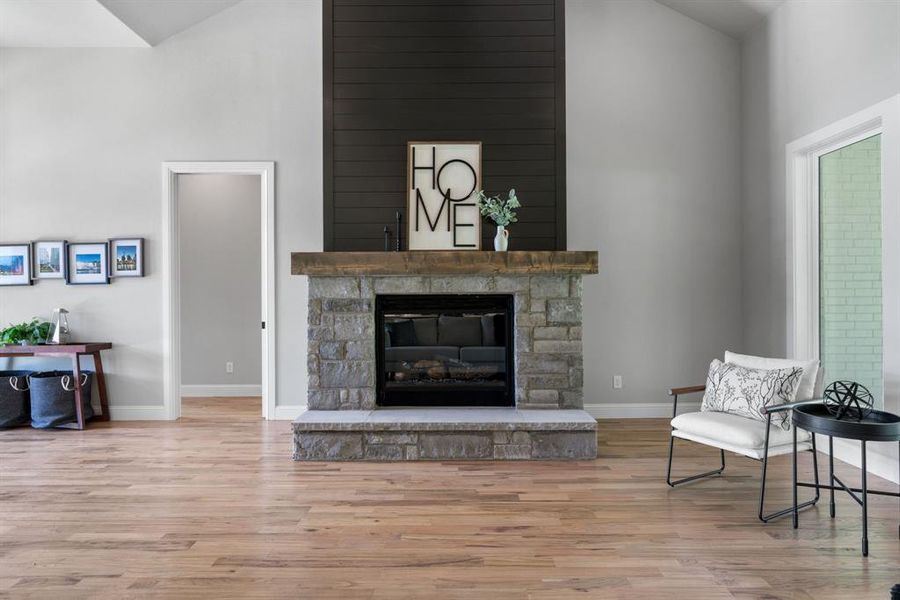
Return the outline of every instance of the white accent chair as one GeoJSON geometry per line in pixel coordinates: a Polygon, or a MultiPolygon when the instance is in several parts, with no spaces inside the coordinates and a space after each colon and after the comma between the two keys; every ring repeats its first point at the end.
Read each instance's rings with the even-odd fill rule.
{"type": "MultiPolygon", "coordinates": [[[[803,368],[795,402],[771,406],[766,409],[767,421],[763,422],[734,414],[719,412],[692,412],[678,415],[677,410],[678,397],[687,394],[704,392],[707,386],[703,385],[669,389],[669,394],[673,399],[673,413],[666,482],[672,487],[700,479],[721,474],[725,468],[725,451],[761,461],[761,478],[758,516],[761,521],[766,522],[793,513],[793,507],[768,514],[764,513],[765,492],[767,464],[769,457],[792,453],[793,446],[794,426],[786,431],[778,426],[771,428],[772,415],[800,405],[818,401],[822,394],[822,383],[824,374],[817,361],[799,361],[784,359],[772,359],[725,352],[725,362],[756,369],[775,369],[793,367],[803,368]],[[672,467],[675,438],[678,438],[720,449],[720,466],[716,469],[672,481],[672,467]]],[[[812,450],[816,490],[814,498],[799,505],[799,509],[815,505],[819,498],[818,464],[816,454],[815,437],[803,430],[797,430],[798,450],[812,450]]]]}

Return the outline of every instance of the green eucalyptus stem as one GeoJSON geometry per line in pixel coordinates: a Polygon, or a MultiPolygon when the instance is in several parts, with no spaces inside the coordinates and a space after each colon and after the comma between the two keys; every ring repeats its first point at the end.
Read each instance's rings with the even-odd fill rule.
{"type": "Polygon", "coordinates": [[[488,197],[483,190],[476,191],[476,199],[481,215],[490,218],[496,225],[505,227],[512,223],[517,222],[516,209],[522,207],[516,196],[515,189],[510,189],[506,199],[501,199],[500,196],[488,197]]]}

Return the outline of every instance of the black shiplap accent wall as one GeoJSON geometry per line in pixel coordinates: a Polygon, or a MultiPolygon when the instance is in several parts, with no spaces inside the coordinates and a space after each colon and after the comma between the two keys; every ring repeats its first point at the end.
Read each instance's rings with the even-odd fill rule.
{"type": "MultiPolygon", "coordinates": [[[[565,79],[564,0],[324,0],[324,229],[326,250],[382,250],[384,225],[394,228],[395,211],[404,211],[404,243],[406,223],[406,141],[482,140],[483,186],[492,195],[515,187],[524,205],[512,230],[511,249],[566,249],[565,198],[565,79]]],[[[482,248],[491,248],[494,229],[485,225],[482,248]]]]}

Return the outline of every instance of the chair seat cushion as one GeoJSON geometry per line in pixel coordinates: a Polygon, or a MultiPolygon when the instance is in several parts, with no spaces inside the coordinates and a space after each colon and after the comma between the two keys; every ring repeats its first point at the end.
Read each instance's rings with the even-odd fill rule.
{"type": "MultiPolygon", "coordinates": [[[[671,425],[675,430],[718,443],[717,448],[721,444],[733,448],[742,448],[752,452],[748,454],[757,455],[765,446],[766,423],[761,421],[729,413],[715,412],[693,412],[679,415],[672,419],[671,425]]],[[[773,425],[770,429],[769,448],[792,443],[793,435],[792,430],[785,430],[773,425]]],[[[811,435],[801,428],[798,432],[798,441],[807,441],[811,435]]]]}

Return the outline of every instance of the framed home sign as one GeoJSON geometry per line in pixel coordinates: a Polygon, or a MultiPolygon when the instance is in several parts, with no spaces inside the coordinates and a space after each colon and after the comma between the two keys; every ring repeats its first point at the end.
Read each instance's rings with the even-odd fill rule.
{"type": "Polygon", "coordinates": [[[407,237],[409,250],[480,250],[481,230],[481,218],[475,198],[475,192],[481,189],[481,142],[408,142],[407,237]]]}

